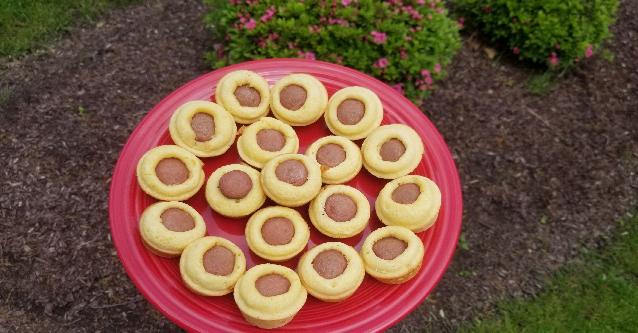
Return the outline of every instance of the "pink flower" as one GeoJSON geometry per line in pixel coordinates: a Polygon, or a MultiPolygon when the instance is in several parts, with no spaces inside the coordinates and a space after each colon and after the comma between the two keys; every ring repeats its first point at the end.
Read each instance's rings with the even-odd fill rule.
{"type": "Polygon", "coordinates": [[[404,93],[403,86],[403,84],[399,83],[397,84],[392,85],[392,88],[396,90],[398,92],[402,94],[404,93]]]}
{"type": "Polygon", "coordinates": [[[317,25],[313,25],[309,26],[309,31],[312,33],[319,33],[321,31],[321,27],[317,25]]]}
{"type": "Polygon", "coordinates": [[[329,18],[328,21],[329,24],[334,25],[338,25],[346,27],[348,26],[348,22],[346,20],[342,19],[329,18]]]}
{"type": "Polygon", "coordinates": [[[435,64],[434,68],[434,72],[436,73],[440,73],[442,68],[441,69],[441,65],[438,63],[436,64],[435,64]]]}
{"type": "Polygon", "coordinates": [[[255,20],[251,18],[245,23],[244,27],[248,30],[253,30],[256,26],[256,22],[255,20]]]}
{"type": "Polygon", "coordinates": [[[463,28],[464,28],[465,17],[464,19],[464,17],[460,17],[457,21],[458,26],[462,29],[463,28]]]}
{"type": "Polygon", "coordinates": [[[272,6],[266,10],[264,14],[265,15],[262,15],[260,19],[262,22],[266,22],[272,19],[272,17],[276,14],[276,10],[274,6],[272,6]]]}
{"type": "Polygon", "coordinates": [[[377,44],[382,44],[386,42],[387,36],[385,33],[376,31],[372,31],[370,34],[373,38],[373,42],[377,44]]]}
{"type": "MultiPolygon", "coordinates": [[[[431,85],[433,82],[433,80],[431,76],[431,72],[427,69],[422,69],[421,72],[420,72],[423,78],[423,80],[418,80],[417,83],[421,84],[426,83],[424,84],[431,85]]],[[[440,68],[439,69],[440,71],[440,68]]]]}
{"type": "Polygon", "coordinates": [[[216,54],[217,58],[223,58],[225,55],[224,49],[222,48],[220,48],[216,50],[216,54]]]}
{"type": "Polygon", "coordinates": [[[589,58],[593,56],[593,50],[592,45],[588,45],[585,51],[585,58],[589,58]]]}
{"type": "Polygon", "coordinates": [[[279,39],[279,35],[275,32],[268,34],[268,39],[272,41],[274,41],[278,39],[279,39]]]}
{"type": "Polygon", "coordinates": [[[520,54],[520,49],[518,47],[514,47],[512,50],[513,54],[518,55],[520,54]]]}
{"type": "Polygon", "coordinates": [[[433,84],[433,80],[432,77],[429,76],[424,78],[424,82],[428,85],[432,85],[433,84]]]}
{"type": "Polygon", "coordinates": [[[407,52],[403,49],[400,50],[400,55],[401,59],[407,59],[409,56],[407,52]]]}
{"type": "Polygon", "coordinates": [[[417,0],[416,2],[418,3],[416,4],[423,5],[425,4],[425,0],[417,0]]]}
{"type": "Polygon", "coordinates": [[[388,62],[387,58],[383,57],[384,58],[379,58],[373,65],[373,67],[380,68],[384,68],[388,66],[389,64],[389,60],[388,62]]]}
{"type": "Polygon", "coordinates": [[[416,10],[411,6],[406,6],[402,9],[407,13],[415,20],[420,20],[422,19],[422,15],[416,10]]]}
{"type": "Polygon", "coordinates": [[[554,52],[552,52],[549,58],[549,60],[550,64],[554,66],[558,65],[559,61],[559,59],[556,53],[554,52]]]}
{"type": "Polygon", "coordinates": [[[349,6],[352,1],[353,0],[342,0],[341,2],[343,6],[349,6]]]}
{"type": "Polygon", "coordinates": [[[315,55],[314,53],[310,51],[304,52],[299,51],[298,54],[299,57],[302,58],[312,60],[316,60],[315,55]]]}

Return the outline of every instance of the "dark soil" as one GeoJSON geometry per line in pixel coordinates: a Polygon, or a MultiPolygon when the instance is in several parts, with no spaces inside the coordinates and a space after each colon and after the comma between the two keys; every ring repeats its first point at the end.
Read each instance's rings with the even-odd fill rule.
{"type": "MultiPolygon", "coordinates": [[[[122,269],[109,237],[107,199],[111,171],[123,143],[142,116],[167,93],[208,69],[201,56],[212,44],[201,24],[202,6],[196,1],[172,1],[164,0],[115,11],[96,25],[81,27],[49,51],[7,64],[0,78],[0,160],[5,163],[0,174],[0,331],[173,331],[177,328],[153,309],[138,293],[122,269]]],[[[612,63],[596,57],[558,82],[548,94],[539,97],[530,93],[525,84],[533,71],[507,59],[487,60],[478,39],[468,36],[447,77],[425,106],[426,113],[440,129],[454,153],[463,182],[465,213],[463,250],[459,250],[447,274],[426,302],[392,330],[402,331],[421,329],[451,330],[474,315],[489,313],[500,297],[534,295],[542,286],[543,278],[581,251],[582,246],[595,246],[609,236],[621,214],[635,206],[638,183],[638,65],[638,2],[625,0],[610,48],[616,55],[612,63]]]]}

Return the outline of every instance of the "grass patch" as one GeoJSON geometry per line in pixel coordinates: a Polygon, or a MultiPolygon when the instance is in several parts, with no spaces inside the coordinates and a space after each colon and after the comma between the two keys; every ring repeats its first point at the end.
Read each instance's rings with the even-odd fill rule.
{"type": "Polygon", "coordinates": [[[11,96],[11,90],[8,86],[2,85],[0,87],[0,107],[5,107],[9,100],[11,96]]]}
{"type": "Polygon", "coordinates": [[[458,247],[465,251],[468,251],[470,248],[469,243],[466,239],[465,234],[462,232],[459,237],[458,242],[458,247]]]}
{"type": "Polygon", "coordinates": [[[17,56],[41,46],[57,35],[78,22],[85,22],[91,20],[97,15],[114,6],[129,4],[138,0],[12,0],[0,0],[0,57],[17,56]]]}
{"type": "Polygon", "coordinates": [[[549,92],[553,86],[555,81],[555,74],[551,72],[547,71],[540,74],[534,74],[528,79],[527,84],[528,90],[532,93],[536,95],[543,95],[549,92]]]}
{"type": "Polygon", "coordinates": [[[87,111],[84,107],[80,105],[81,106],[78,106],[77,110],[77,114],[81,117],[83,117],[87,116],[87,111]]]}
{"type": "Polygon", "coordinates": [[[615,54],[610,50],[606,48],[600,52],[600,55],[602,58],[610,63],[613,63],[615,60],[615,54]]]}
{"type": "Polygon", "coordinates": [[[481,321],[477,320],[469,327],[464,328],[461,332],[626,332],[635,330],[638,324],[638,215],[622,221],[620,229],[614,241],[601,251],[586,251],[582,259],[569,265],[548,282],[546,289],[537,297],[531,300],[517,299],[499,304],[497,317],[481,321]]]}

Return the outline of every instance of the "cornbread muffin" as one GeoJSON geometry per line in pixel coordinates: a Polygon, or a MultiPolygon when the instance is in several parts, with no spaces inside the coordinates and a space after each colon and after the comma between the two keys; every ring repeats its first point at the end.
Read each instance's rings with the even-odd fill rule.
{"type": "Polygon", "coordinates": [[[367,226],[370,216],[370,205],[365,195],[355,188],[345,185],[326,185],[317,196],[310,204],[309,209],[309,216],[312,223],[321,233],[330,237],[337,238],[346,238],[351,237],[361,232],[367,226]]]}
{"type": "Polygon", "coordinates": [[[362,145],[363,165],[370,173],[379,178],[390,179],[394,179],[408,174],[414,170],[421,161],[424,150],[423,142],[418,134],[411,127],[401,124],[393,124],[379,127],[370,134],[364,141],[362,145]]]}
{"type": "Polygon", "coordinates": [[[267,196],[280,205],[290,207],[298,207],[312,200],[317,194],[321,188],[322,183],[321,178],[321,171],[318,163],[305,155],[297,154],[284,154],[276,157],[267,162],[262,169],[260,178],[263,189],[267,196]]]}
{"type": "Polygon", "coordinates": [[[273,264],[262,264],[253,267],[246,272],[237,283],[234,290],[234,299],[245,319],[251,324],[261,328],[268,329],[280,327],[290,322],[306,302],[307,292],[296,273],[287,267],[273,264]]]}
{"type": "Polygon", "coordinates": [[[244,124],[251,124],[267,114],[269,110],[270,96],[269,86],[266,80],[258,74],[251,71],[243,70],[239,70],[228,73],[220,79],[216,88],[215,96],[218,103],[231,114],[237,123],[244,124]]]}
{"type": "Polygon", "coordinates": [[[302,283],[310,294],[321,300],[329,302],[336,302],[344,300],[353,294],[358,288],[364,279],[365,273],[363,262],[355,249],[343,243],[337,242],[327,242],[313,248],[302,256],[298,265],[297,270],[302,283]]]}
{"type": "Polygon", "coordinates": [[[414,232],[418,232],[423,231],[431,227],[437,219],[441,203],[441,193],[437,185],[431,179],[417,175],[408,175],[396,179],[386,184],[377,197],[375,205],[377,215],[385,225],[392,225],[401,226],[409,229],[414,232]]]}
{"type": "Polygon", "coordinates": [[[180,274],[186,286],[195,293],[206,296],[218,296],[225,295],[233,291],[235,284],[245,271],[246,267],[246,262],[245,257],[240,248],[230,241],[220,237],[208,236],[194,241],[185,248],[180,259],[180,274]]]}
{"type": "Polygon", "coordinates": [[[145,246],[154,253],[160,256],[167,257],[174,257],[179,256],[187,245],[195,240],[205,236],[206,232],[206,228],[204,220],[198,212],[187,204],[174,201],[169,202],[158,202],[146,208],[142,214],[139,224],[141,238],[145,246]]]}
{"type": "Polygon", "coordinates": [[[136,168],[137,180],[142,190],[149,195],[157,199],[167,201],[182,201],[188,199],[198,192],[204,182],[205,175],[202,168],[203,164],[201,160],[187,150],[175,145],[162,145],[154,148],[145,153],[139,161],[136,168]]]}
{"type": "Polygon", "coordinates": [[[291,126],[271,117],[264,117],[258,121],[242,129],[237,145],[239,155],[245,162],[257,168],[262,168],[264,164],[274,157],[282,154],[297,153],[299,146],[299,141],[295,131],[291,126]]]}
{"type": "Polygon", "coordinates": [[[252,251],[260,257],[275,262],[287,260],[295,256],[302,251],[306,247],[310,234],[309,227],[301,215],[295,210],[290,208],[278,206],[271,206],[257,211],[249,219],[245,229],[245,234],[248,246],[252,251]]]}
{"type": "Polygon", "coordinates": [[[313,123],[321,117],[325,111],[328,100],[327,90],[321,82],[312,76],[307,74],[290,74],[279,80],[271,89],[271,109],[276,118],[293,126],[304,126],[313,123]]]}
{"type": "Polygon", "coordinates": [[[324,116],[326,124],[332,133],[336,135],[345,137],[351,140],[358,140],[366,137],[375,129],[380,125],[383,118],[383,107],[381,101],[375,93],[366,88],[355,86],[344,88],[336,92],[330,99],[324,116]]]}
{"type": "Polygon", "coordinates": [[[424,247],[422,241],[413,232],[406,228],[398,226],[387,226],[378,229],[368,235],[360,250],[360,254],[365,266],[366,272],[378,280],[385,283],[392,284],[400,284],[414,277],[418,272],[422,264],[424,253],[424,247]]]}
{"type": "Polygon", "coordinates": [[[235,140],[237,128],[232,116],[220,106],[214,103],[206,101],[190,101],[179,107],[172,115],[169,125],[169,129],[171,137],[176,144],[181,147],[200,157],[209,157],[221,155],[227,151],[235,140]]]}
{"type": "Polygon", "coordinates": [[[228,217],[242,217],[251,214],[262,206],[266,199],[260,183],[260,172],[248,166],[241,164],[230,164],[219,168],[213,172],[208,180],[206,187],[206,199],[212,209],[221,214],[228,217]]]}
{"type": "Polygon", "coordinates": [[[328,136],[319,139],[310,145],[304,154],[310,157],[316,161],[321,165],[322,177],[323,183],[330,184],[339,184],[347,182],[354,178],[359,172],[362,166],[362,159],[359,147],[351,141],[343,137],[335,136],[328,136]]]}

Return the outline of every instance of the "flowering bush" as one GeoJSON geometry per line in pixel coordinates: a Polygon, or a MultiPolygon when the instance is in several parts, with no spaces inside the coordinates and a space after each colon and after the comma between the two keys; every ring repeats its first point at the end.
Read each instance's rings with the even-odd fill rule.
{"type": "Polygon", "coordinates": [[[442,0],[393,1],[353,0],[328,1],[324,0],[288,1],[262,0],[234,1],[206,0],[212,8],[206,19],[221,44],[207,56],[215,68],[249,59],[283,57],[297,57],[329,61],[358,69],[380,78],[416,101],[426,97],[433,87],[434,81],[444,76],[444,69],[460,46],[459,29],[457,23],[448,18],[442,0]]]}
{"type": "Polygon", "coordinates": [[[618,0],[454,0],[455,5],[484,31],[493,40],[506,44],[519,58],[545,64],[554,69],[565,68],[582,59],[591,57],[605,39],[611,35],[608,28],[614,21],[618,4],[618,0]]]}

